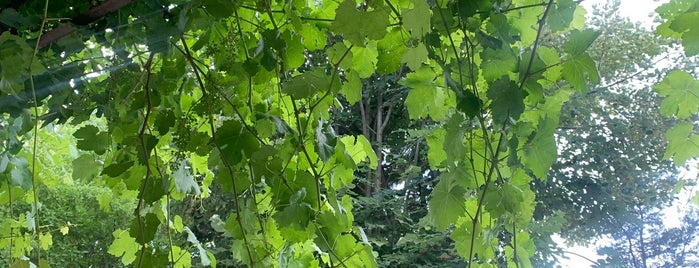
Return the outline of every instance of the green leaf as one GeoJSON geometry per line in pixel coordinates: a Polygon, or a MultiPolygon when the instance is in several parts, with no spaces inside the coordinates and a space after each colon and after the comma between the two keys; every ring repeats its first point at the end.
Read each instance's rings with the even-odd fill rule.
{"type": "Polygon", "coordinates": [[[337,42],[331,47],[326,51],[329,63],[337,66],[343,69],[349,69],[352,67],[353,59],[353,54],[351,50],[342,42],[337,42]]]}
{"type": "Polygon", "coordinates": [[[160,221],[157,216],[153,213],[149,213],[145,215],[145,216],[133,219],[129,229],[129,233],[132,238],[135,238],[135,242],[137,242],[143,245],[153,240],[160,224],[160,221]]]}
{"type": "Polygon", "coordinates": [[[466,21],[472,16],[480,12],[486,17],[492,9],[492,3],[487,0],[474,0],[470,1],[453,1],[454,5],[453,10],[459,10],[460,12],[458,13],[461,17],[462,20],[466,21]]]}
{"type": "MultiPolygon", "coordinates": [[[[197,239],[195,234],[191,230],[189,227],[183,227],[182,230],[184,230],[187,234],[187,241],[195,245],[197,248],[199,255],[200,260],[201,258],[201,265],[206,266],[208,266],[212,264],[212,260],[209,256],[209,252],[206,251],[198,239],[197,239]]],[[[215,265],[212,266],[215,267],[215,265]]]]}
{"type": "Polygon", "coordinates": [[[506,48],[494,50],[490,48],[484,49],[481,53],[481,58],[483,59],[480,66],[484,78],[488,81],[494,81],[501,78],[503,76],[515,71],[517,68],[517,57],[514,55],[512,50],[507,46],[506,48]]]}
{"type": "MultiPolygon", "coordinates": [[[[699,55],[699,27],[695,26],[686,32],[682,36],[682,44],[685,51],[686,56],[690,57],[694,56],[699,55]]],[[[695,16],[694,17],[699,19],[699,12],[695,12],[695,16]]]]}
{"type": "Polygon", "coordinates": [[[661,97],[665,97],[662,101],[660,108],[661,114],[665,116],[676,116],[681,119],[688,118],[693,115],[696,114],[699,108],[699,81],[695,80],[692,75],[684,71],[674,70],[667,75],[662,81],[653,88],[661,97]]]}
{"type": "Polygon", "coordinates": [[[335,91],[341,86],[337,83],[331,83],[330,77],[325,72],[323,69],[317,68],[294,77],[283,84],[282,91],[290,95],[295,99],[300,99],[309,98],[319,93],[323,93],[329,90],[335,91]],[[333,88],[331,89],[331,84],[333,88]]]}
{"type": "Polygon", "coordinates": [[[192,257],[190,252],[181,248],[177,246],[172,246],[171,250],[172,254],[168,254],[169,258],[170,258],[169,261],[174,264],[173,268],[188,268],[192,267],[191,261],[192,257]]]}
{"type": "Polygon", "coordinates": [[[336,135],[335,135],[331,125],[327,125],[327,129],[324,129],[324,125],[322,121],[316,126],[315,137],[315,141],[316,151],[319,157],[322,161],[327,162],[334,153],[334,149],[336,142],[336,135]]]}
{"type": "Polygon", "coordinates": [[[386,74],[393,73],[401,67],[402,63],[402,59],[407,49],[406,42],[404,36],[404,32],[397,28],[392,29],[382,40],[378,41],[377,48],[379,53],[376,71],[381,74],[386,74]]]}
{"type": "Polygon", "coordinates": [[[302,42],[304,47],[310,50],[316,50],[321,49],[326,46],[327,40],[327,36],[325,32],[320,30],[315,24],[303,24],[300,33],[302,42]]]}
{"type": "Polygon", "coordinates": [[[699,135],[694,134],[694,128],[691,123],[681,122],[676,125],[666,132],[666,136],[668,144],[664,157],[665,160],[672,159],[676,166],[682,166],[689,160],[698,156],[699,156],[699,135]]]}
{"type": "Polygon", "coordinates": [[[559,1],[555,1],[552,8],[549,13],[547,23],[551,30],[555,32],[562,31],[568,28],[568,27],[572,21],[577,5],[573,0],[561,0],[559,1]]]}
{"type": "Polygon", "coordinates": [[[346,99],[350,105],[354,105],[356,103],[361,99],[362,95],[362,84],[361,79],[356,71],[353,70],[348,72],[347,77],[346,75],[347,82],[343,84],[342,91],[346,99]]]}
{"type": "Polygon", "coordinates": [[[195,182],[190,170],[187,168],[187,164],[185,160],[180,160],[178,168],[176,171],[171,174],[175,182],[175,187],[178,192],[186,194],[190,193],[193,191],[195,195],[200,195],[201,191],[199,185],[195,182]]]}
{"type": "MultiPolygon", "coordinates": [[[[312,209],[310,205],[303,200],[306,198],[306,188],[302,188],[292,195],[288,205],[282,210],[274,215],[275,220],[278,222],[280,227],[292,227],[298,230],[306,230],[310,221],[310,218],[312,209]]],[[[300,240],[295,242],[301,242],[300,240]]]]}
{"type": "Polygon", "coordinates": [[[407,75],[406,79],[401,81],[401,84],[411,88],[405,100],[409,115],[411,119],[425,118],[430,117],[435,120],[439,121],[445,117],[448,111],[450,102],[444,88],[439,87],[433,82],[436,75],[430,67],[424,66],[423,67],[407,75]]]}
{"type": "MultiPolygon", "coordinates": [[[[430,8],[425,0],[410,0],[415,6],[411,9],[402,9],[403,27],[410,33],[413,38],[420,38],[430,31],[430,20],[431,16],[430,12],[430,8]]],[[[410,68],[413,69],[418,69],[416,68],[410,68]]]]}
{"type": "Polygon", "coordinates": [[[97,194],[96,198],[98,202],[99,206],[101,210],[107,212],[111,211],[111,203],[113,199],[111,194],[107,192],[101,192],[97,194]]]}
{"type": "Polygon", "coordinates": [[[446,152],[443,146],[445,138],[446,132],[444,129],[440,128],[439,129],[435,129],[431,135],[426,137],[428,148],[428,152],[427,156],[430,167],[435,168],[440,167],[443,162],[447,160],[446,152]]]}
{"type": "Polygon", "coordinates": [[[520,35],[520,39],[523,47],[530,47],[535,41],[537,37],[537,28],[531,25],[537,25],[539,18],[541,15],[541,9],[531,8],[524,8],[516,12],[507,12],[506,17],[507,15],[509,21],[512,28],[517,30],[520,35]]]}
{"type": "Polygon", "coordinates": [[[384,37],[389,24],[389,15],[385,9],[377,9],[370,11],[358,11],[355,0],[344,0],[338,7],[335,12],[336,16],[330,28],[337,33],[342,34],[347,41],[359,46],[364,46],[364,39],[367,38],[374,40],[378,40],[384,37]]]}
{"type": "Polygon", "coordinates": [[[431,197],[429,201],[429,211],[427,216],[438,230],[444,231],[452,224],[456,223],[456,220],[464,215],[466,211],[465,205],[465,198],[466,190],[461,186],[457,184],[454,180],[442,179],[437,184],[431,194],[431,197]]]}
{"type": "Polygon", "coordinates": [[[229,2],[225,0],[202,0],[203,6],[207,13],[211,15],[215,18],[224,18],[228,17],[232,15],[234,11],[235,5],[233,5],[229,2]]]}
{"type": "MultiPolygon", "coordinates": [[[[151,175],[145,183],[142,194],[145,204],[150,204],[159,200],[168,193],[169,185],[170,187],[169,181],[164,178],[157,176],[151,175]]],[[[136,175],[142,175],[141,173],[136,175]]]]}
{"type": "Polygon", "coordinates": [[[588,81],[593,84],[599,83],[599,76],[595,62],[586,52],[568,59],[568,61],[564,62],[562,68],[562,75],[564,79],[568,80],[573,87],[579,92],[585,93],[587,89],[587,83],[588,81]]]}
{"type": "Polygon", "coordinates": [[[408,48],[403,57],[402,62],[407,64],[408,67],[412,70],[416,70],[420,69],[421,65],[429,60],[428,55],[428,51],[423,43],[420,43],[415,47],[408,48]]]}
{"type": "Polygon", "coordinates": [[[344,145],[348,156],[357,164],[369,158],[369,167],[373,169],[377,167],[378,163],[378,160],[371,144],[364,135],[359,135],[357,136],[343,136],[340,140],[344,145]]]}
{"type": "Polygon", "coordinates": [[[118,229],[113,232],[114,242],[109,246],[108,253],[116,257],[121,258],[122,265],[128,265],[132,263],[136,258],[136,252],[138,252],[140,248],[136,242],[135,238],[130,236],[128,231],[122,229],[118,229]]]}
{"type": "Polygon", "coordinates": [[[510,118],[517,120],[524,111],[524,106],[522,90],[519,89],[516,83],[510,80],[507,76],[503,76],[502,78],[494,82],[489,88],[486,96],[492,100],[490,107],[493,119],[498,124],[503,124],[510,121],[510,118]]]}
{"type": "Polygon", "coordinates": [[[108,133],[104,132],[100,132],[98,128],[94,126],[90,125],[86,125],[74,132],[73,136],[77,139],[77,143],[76,147],[79,149],[89,151],[93,151],[99,155],[101,155],[105,153],[108,147],[109,142],[109,138],[108,133]]]}
{"type": "Polygon", "coordinates": [[[693,56],[699,54],[699,27],[696,26],[696,22],[699,21],[699,11],[695,11],[693,12],[689,11],[679,15],[673,19],[668,27],[678,33],[681,33],[682,44],[684,49],[687,56],[693,56]]]}
{"type": "Polygon", "coordinates": [[[376,68],[378,53],[378,51],[373,42],[369,42],[365,47],[354,47],[352,50],[353,54],[352,69],[358,73],[360,78],[366,78],[374,74],[376,68]]]}
{"type": "Polygon", "coordinates": [[[457,94],[457,109],[472,118],[476,116],[481,113],[481,109],[483,108],[483,103],[481,99],[477,96],[470,90],[463,90],[461,94],[457,94]]]}
{"type": "MultiPolygon", "coordinates": [[[[488,231],[484,225],[489,222],[494,221],[486,210],[481,215],[481,219],[479,223],[474,225],[470,224],[472,221],[465,221],[465,223],[455,227],[453,232],[451,233],[450,238],[455,241],[455,247],[458,253],[463,256],[467,256],[472,253],[480,259],[489,260],[493,258],[495,254],[492,248],[496,247],[497,243],[497,238],[488,235],[488,231]]],[[[470,198],[465,205],[471,215],[477,210],[478,204],[478,198],[470,198]]]]}
{"type": "Polygon", "coordinates": [[[10,160],[11,165],[10,176],[10,180],[12,185],[21,186],[25,191],[29,190],[32,186],[32,177],[31,173],[29,169],[29,162],[23,157],[15,157],[10,160]]]}
{"type": "Polygon", "coordinates": [[[226,120],[216,131],[217,142],[221,148],[222,158],[226,158],[229,164],[233,165],[239,163],[248,157],[248,158],[256,151],[260,148],[260,144],[253,134],[252,134],[246,129],[244,129],[241,123],[235,120],[226,120]]]}
{"type": "Polygon", "coordinates": [[[456,162],[462,159],[466,156],[466,148],[464,144],[464,128],[461,124],[466,120],[458,113],[454,113],[444,126],[444,130],[446,131],[444,138],[443,148],[446,153],[448,163],[456,162]]]}
{"type": "Polygon", "coordinates": [[[83,181],[88,182],[92,180],[96,176],[100,173],[99,169],[101,165],[95,158],[92,154],[83,154],[77,158],[72,161],[72,176],[74,180],[79,181],[83,181]]]}
{"type": "Polygon", "coordinates": [[[556,161],[557,155],[557,148],[553,134],[557,124],[552,118],[547,117],[545,118],[540,118],[539,124],[537,130],[532,133],[523,148],[521,162],[526,168],[530,169],[537,178],[544,180],[552,164],[556,161]]]}
{"type": "Polygon", "coordinates": [[[695,191],[695,192],[692,197],[691,200],[691,201],[695,206],[699,206],[699,191],[695,191]]]}
{"type": "Polygon", "coordinates": [[[46,250],[50,249],[49,248],[53,243],[52,236],[50,232],[41,232],[39,236],[39,240],[41,249],[46,250]]]}
{"type": "Polygon", "coordinates": [[[587,29],[582,31],[576,30],[571,31],[569,38],[563,46],[564,51],[569,54],[573,56],[579,55],[586,51],[590,45],[594,42],[601,33],[601,32],[590,29],[587,29]]]}
{"type": "Polygon", "coordinates": [[[101,175],[106,175],[115,178],[122,174],[132,167],[134,163],[133,161],[126,161],[128,162],[113,163],[106,167],[102,170],[101,175]]]}
{"type": "Polygon", "coordinates": [[[174,112],[170,109],[166,109],[168,110],[160,111],[158,112],[156,117],[155,126],[156,130],[162,135],[163,135],[169,131],[175,124],[175,117],[174,112]]]}
{"type": "Polygon", "coordinates": [[[304,50],[301,39],[303,39],[298,35],[286,30],[282,36],[287,47],[284,50],[284,56],[286,68],[288,70],[297,68],[303,65],[305,61],[304,50]]]}

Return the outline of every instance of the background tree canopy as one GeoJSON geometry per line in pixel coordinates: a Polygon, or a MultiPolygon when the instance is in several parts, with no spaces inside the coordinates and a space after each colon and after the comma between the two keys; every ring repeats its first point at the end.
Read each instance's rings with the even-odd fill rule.
{"type": "MultiPolygon", "coordinates": [[[[216,266],[227,267],[538,267],[557,264],[554,258],[564,252],[550,240],[553,233],[582,244],[605,235],[630,241],[628,251],[608,250],[628,246],[619,242],[599,252],[613,252],[597,265],[645,265],[695,261],[696,252],[645,246],[683,242],[678,232],[660,227],[658,209],[670,203],[674,193],[693,184],[684,180],[675,192],[678,170],[699,155],[698,137],[694,125],[699,105],[696,56],[699,52],[698,1],[673,0],[657,9],[661,22],[654,34],[616,15],[614,3],[605,11],[591,14],[572,0],[503,0],[270,1],[179,0],[35,1],[0,1],[0,230],[0,255],[7,266],[184,267],[216,266]],[[684,56],[672,56],[676,70],[654,69],[660,55],[683,48],[684,56]],[[634,87],[630,80],[643,81],[654,86],[634,87]],[[664,234],[651,242],[650,232],[664,234]]],[[[696,215],[689,213],[682,232],[695,233],[696,215]]]]}

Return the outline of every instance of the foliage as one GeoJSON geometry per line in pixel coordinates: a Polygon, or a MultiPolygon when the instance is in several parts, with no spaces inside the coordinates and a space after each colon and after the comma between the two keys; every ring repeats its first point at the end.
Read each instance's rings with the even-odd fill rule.
{"type": "MultiPolygon", "coordinates": [[[[130,227],[115,229],[108,252],[135,267],[163,267],[216,266],[218,260],[171,205],[187,198],[225,198],[230,206],[211,227],[231,239],[231,257],[249,266],[336,267],[378,267],[372,244],[363,228],[354,224],[357,205],[371,210],[369,200],[353,202],[353,187],[362,184],[365,197],[378,193],[377,189],[392,185],[400,175],[384,181],[384,164],[393,159],[382,140],[387,126],[393,107],[405,106],[398,113],[417,123],[426,122],[431,126],[413,133],[403,132],[403,139],[417,138],[427,145],[426,160],[412,162],[420,172],[428,169],[438,175],[429,198],[418,201],[429,209],[415,229],[408,220],[408,230],[423,230],[435,245],[446,246],[453,241],[455,250],[469,267],[530,266],[536,247],[532,239],[536,193],[529,187],[533,180],[544,180],[557,157],[555,134],[562,107],[575,92],[584,93],[601,78],[588,49],[600,32],[584,28],[585,11],[572,0],[456,1],[397,0],[387,1],[274,1],[162,0],[156,1],[108,1],[95,8],[82,1],[31,1],[7,6],[12,18],[1,22],[9,31],[0,35],[1,70],[0,111],[9,115],[3,127],[3,187],[17,190],[18,197],[37,208],[22,238],[36,244],[11,242],[16,252],[10,260],[27,259],[43,267],[50,244],[49,230],[42,226],[39,187],[55,187],[38,179],[36,146],[26,151],[19,150],[20,139],[35,137],[38,124],[75,124],[76,147],[87,156],[74,163],[83,175],[111,189],[119,198],[132,198],[136,204],[130,227]],[[377,117],[362,121],[362,132],[339,132],[331,114],[346,112],[342,106],[360,101],[361,115],[377,117]],[[562,36],[560,51],[544,40],[562,36]],[[105,125],[79,124],[92,119],[103,120],[105,125]],[[382,75],[391,75],[385,87],[378,85],[382,75]],[[377,96],[377,101],[364,104],[363,96],[377,96]],[[452,241],[432,232],[444,232],[452,241]]],[[[22,225],[24,220],[12,218],[7,221],[22,225]]],[[[417,241],[405,233],[403,241],[417,241]]]]}
{"type": "MultiPolygon", "coordinates": [[[[106,253],[107,249],[114,239],[111,234],[114,228],[126,227],[132,217],[133,203],[115,200],[108,205],[109,211],[102,210],[98,199],[112,195],[109,190],[103,187],[84,185],[58,185],[54,187],[48,187],[42,191],[42,199],[51,201],[42,203],[42,227],[48,231],[44,234],[51,237],[51,250],[43,256],[51,265],[63,267],[73,266],[80,267],[120,267],[116,258],[106,253]]],[[[2,261],[12,259],[8,253],[10,248],[4,245],[0,262],[0,266],[6,267],[10,264],[2,261]]],[[[27,214],[31,209],[30,205],[23,204],[14,206],[15,213],[21,212],[27,214]]],[[[4,219],[11,218],[6,206],[0,209],[0,217],[4,219]]],[[[16,231],[3,231],[3,240],[7,243],[7,235],[14,235],[16,231]]]]}
{"type": "MultiPolygon", "coordinates": [[[[676,124],[665,133],[668,144],[663,159],[672,159],[676,166],[684,166],[688,160],[693,159],[699,156],[698,146],[696,142],[697,137],[695,127],[696,116],[699,111],[698,100],[694,97],[699,91],[699,82],[697,78],[696,65],[697,57],[692,57],[698,54],[697,46],[699,38],[699,30],[687,21],[699,15],[699,5],[694,2],[673,0],[656,9],[662,20],[662,24],[656,29],[656,33],[661,36],[680,40],[686,56],[691,57],[686,60],[685,66],[679,66],[653,87],[654,91],[663,98],[660,108],[660,113],[667,118],[676,119],[676,124]]],[[[694,192],[694,205],[699,205],[699,192],[694,192]]]]}
{"type": "Polygon", "coordinates": [[[645,84],[656,79],[656,74],[648,70],[655,67],[660,49],[666,46],[666,42],[640,26],[618,15],[618,3],[596,9],[589,25],[602,33],[597,41],[591,45],[588,51],[600,64],[600,72],[603,85],[593,87],[586,95],[574,95],[561,111],[561,123],[556,132],[559,156],[549,173],[549,181],[534,183],[538,198],[536,218],[551,217],[560,212],[565,216],[565,225],[559,234],[571,242],[586,243],[595,238],[614,233],[627,223],[634,220],[639,214],[630,212],[641,207],[648,209],[666,206],[671,200],[677,171],[670,161],[661,161],[666,143],[664,133],[671,127],[672,122],[662,117],[658,110],[644,108],[660,106],[660,99],[645,84]]]}
{"type": "Polygon", "coordinates": [[[599,254],[607,255],[605,259],[599,262],[598,267],[691,267],[699,265],[699,254],[696,238],[699,232],[699,217],[696,208],[688,210],[678,227],[666,228],[663,223],[658,212],[649,213],[645,211],[638,211],[644,215],[639,215],[641,221],[625,224],[614,238],[612,244],[598,250],[599,254]]]}

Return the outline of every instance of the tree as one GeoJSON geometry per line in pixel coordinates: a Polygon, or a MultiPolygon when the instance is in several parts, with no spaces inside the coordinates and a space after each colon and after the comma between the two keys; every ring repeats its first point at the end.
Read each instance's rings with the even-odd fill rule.
{"type": "Polygon", "coordinates": [[[661,116],[659,110],[647,108],[660,106],[660,99],[649,87],[657,81],[657,74],[668,70],[654,70],[659,59],[663,59],[660,48],[667,48],[667,42],[642,27],[619,15],[616,11],[620,2],[616,1],[596,9],[589,26],[602,32],[597,41],[590,46],[589,53],[599,63],[602,85],[594,87],[586,94],[575,94],[563,108],[561,114],[561,124],[556,132],[559,156],[548,175],[548,181],[534,181],[538,199],[536,217],[553,216],[559,211],[565,215],[566,222],[560,234],[571,242],[586,243],[593,239],[621,230],[623,225],[637,219],[639,209],[651,210],[668,205],[672,198],[672,192],[677,181],[675,177],[678,172],[671,161],[662,160],[666,143],[664,134],[672,125],[671,121],[661,116]]]}
{"type": "Polygon", "coordinates": [[[699,233],[699,215],[696,208],[690,208],[683,218],[679,227],[668,228],[664,226],[659,212],[648,213],[648,211],[639,211],[640,222],[627,222],[613,237],[613,242],[608,246],[599,249],[597,254],[606,255],[605,259],[599,262],[599,267],[619,266],[628,267],[691,267],[699,265],[699,255],[696,238],[699,233]]]}

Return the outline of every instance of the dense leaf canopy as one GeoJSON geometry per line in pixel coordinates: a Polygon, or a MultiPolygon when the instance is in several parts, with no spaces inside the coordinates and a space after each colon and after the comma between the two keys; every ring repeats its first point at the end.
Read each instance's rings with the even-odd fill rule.
{"type": "MultiPolygon", "coordinates": [[[[368,267],[443,263],[472,267],[530,267],[537,250],[537,236],[548,233],[542,226],[560,226],[565,218],[579,228],[578,218],[559,216],[571,208],[602,217],[608,208],[583,197],[536,214],[537,201],[570,196],[590,184],[623,184],[609,189],[623,193],[673,169],[665,162],[638,164],[655,160],[631,156],[647,146],[662,146],[665,123],[657,126],[661,131],[632,135],[638,126],[607,128],[637,120],[679,121],[667,133],[667,148],[662,157],[680,166],[699,155],[693,121],[699,107],[697,74],[677,69],[653,88],[663,99],[657,111],[631,117],[653,94],[631,99],[618,91],[603,91],[595,85],[631,71],[615,67],[600,74],[603,45],[594,46],[605,29],[586,26],[586,11],[573,0],[450,1],[396,0],[358,2],[354,0],[290,1],[161,0],[157,1],[0,1],[0,142],[0,204],[9,208],[1,220],[0,254],[13,265],[48,267],[57,234],[45,195],[67,185],[90,185],[109,190],[94,194],[100,208],[106,210],[114,203],[134,210],[124,223],[115,223],[107,252],[120,260],[119,265],[141,267],[231,266],[266,267],[368,267]],[[68,131],[67,149],[57,149],[41,138],[40,126],[68,131]],[[561,166],[576,162],[581,173],[591,165],[614,165],[609,174],[587,174],[587,183],[561,166]],[[615,98],[624,104],[618,117],[602,115],[613,110],[606,106],[584,110],[583,117],[568,116],[589,105],[615,98]],[[588,141],[560,142],[562,123],[586,129],[588,141]],[[643,177],[638,184],[624,185],[618,173],[643,177]],[[630,150],[610,150],[604,157],[596,151],[612,142],[614,147],[632,146],[630,150]],[[582,145],[580,154],[558,156],[560,150],[582,145]],[[61,158],[57,150],[69,150],[69,156],[61,158]]],[[[699,29],[692,23],[699,12],[697,2],[674,0],[657,10],[663,20],[657,34],[680,40],[688,57],[698,54],[699,29]]],[[[643,199],[666,198],[655,192],[643,193],[643,199]]],[[[656,151],[643,156],[657,157],[656,151]]]]}

